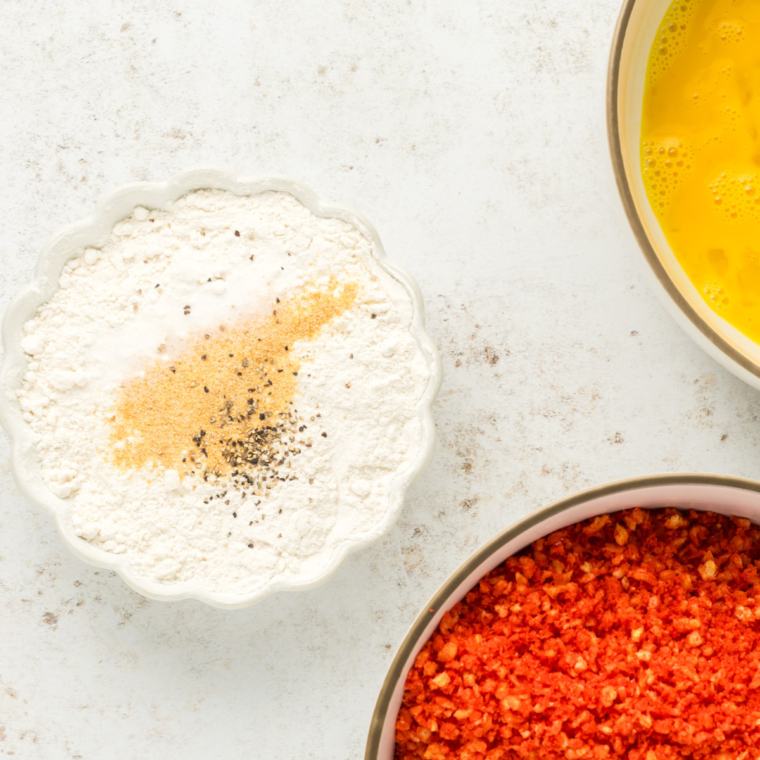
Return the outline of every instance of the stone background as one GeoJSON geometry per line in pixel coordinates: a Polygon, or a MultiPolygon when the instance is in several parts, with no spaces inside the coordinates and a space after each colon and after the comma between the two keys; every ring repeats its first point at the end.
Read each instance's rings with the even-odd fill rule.
{"type": "Polygon", "coordinates": [[[161,180],[196,163],[218,164],[245,174],[280,172],[302,179],[324,198],[354,206],[374,222],[390,255],[414,274],[426,298],[429,330],[442,351],[445,379],[435,410],[440,439],[433,467],[411,490],[400,523],[383,541],[351,558],[332,580],[314,591],[275,596],[250,609],[227,613],[192,602],[164,604],[143,599],[111,574],[84,565],[63,549],[50,520],[19,496],[8,470],[6,437],[0,445],[0,754],[32,760],[206,760],[210,758],[345,759],[361,757],[375,699],[389,662],[409,625],[441,582],[481,543],[531,510],[579,489],[617,478],[662,471],[709,471],[759,477],[760,396],[711,361],[678,329],[645,285],[638,251],[620,206],[608,161],[604,120],[604,86],[608,51],[620,0],[217,0],[4,0],[0,6],[0,308],[29,279],[41,242],[58,228],[87,214],[102,193],[133,179],[161,180]]]}

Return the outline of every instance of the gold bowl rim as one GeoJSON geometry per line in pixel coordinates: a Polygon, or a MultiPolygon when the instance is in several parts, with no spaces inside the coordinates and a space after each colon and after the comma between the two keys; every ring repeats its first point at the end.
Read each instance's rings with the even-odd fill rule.
{"type": "Polygon", "coordinates": [[[431,619],[442,608],[465,579],[502,547],[523,533],[554,516],[587,502],[611,495],[661,486],[719,486],[760,493],[760,481],[725,475],[702,473],[668,473],[636,477],[612,482],[576,493],[533,512],[498,534],[472,554],[458,569],[453,572],[433,596],[413,623],[394,657],[381,687],[371,720],[365,751],[365,760],[378,760],[382,733],[388,718],[391,701],[397,684],[404,675],[406,662],[423,635],[431,619]]]}

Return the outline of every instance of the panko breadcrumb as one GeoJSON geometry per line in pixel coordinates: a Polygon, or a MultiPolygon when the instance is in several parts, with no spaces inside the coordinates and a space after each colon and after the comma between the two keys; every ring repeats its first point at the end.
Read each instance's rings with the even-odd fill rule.
{"type": "Polygon", "coordinates": [[[539,540],[484,577],[466,597],[445,614],[438,629],[419,654],[407,678],[403,702],[396,723],[396,760],[599,760],[624,757],[633,760],[673,760],[677,758],[755,760],[760,754],[760,530],[746,519],[696,511],[682,513],[672,509],[649,511],[638,508],[578,523],[539,540]]]}

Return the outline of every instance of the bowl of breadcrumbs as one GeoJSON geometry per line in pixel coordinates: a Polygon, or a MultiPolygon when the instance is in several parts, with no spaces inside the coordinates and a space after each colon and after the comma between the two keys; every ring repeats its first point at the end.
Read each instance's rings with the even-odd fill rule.
{"type": "Polygon", "coordinates": [[[760,483],[714,475],[663,475],[615,483],[573,496],[536,512],[496,537],[455,572],[418,617],[393,661],[376,706],[366,750],[366,760],[567,760],[713,758],[760,758],[760,483]]]}

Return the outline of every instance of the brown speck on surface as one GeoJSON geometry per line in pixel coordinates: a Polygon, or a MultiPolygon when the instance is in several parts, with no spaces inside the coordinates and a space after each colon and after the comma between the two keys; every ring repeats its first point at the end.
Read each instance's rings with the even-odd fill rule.
{"type": "Polygon", "coordinates": [[[45,612],[42,619],[44,623],[51,626],[55,626],[58,622],[58,617],[51,612],[45,612]]]}
{"type": "Polygon", "coordinates": [[[240,232],[237,230],[236,229],[234,233],[236,237],[240,237],[240,232]]]}
{"type": "Polygon", "coordinates": [[[721,436],[721,440],[722,442],[728,439],[728,434],[724,434],[721,436]]]}

